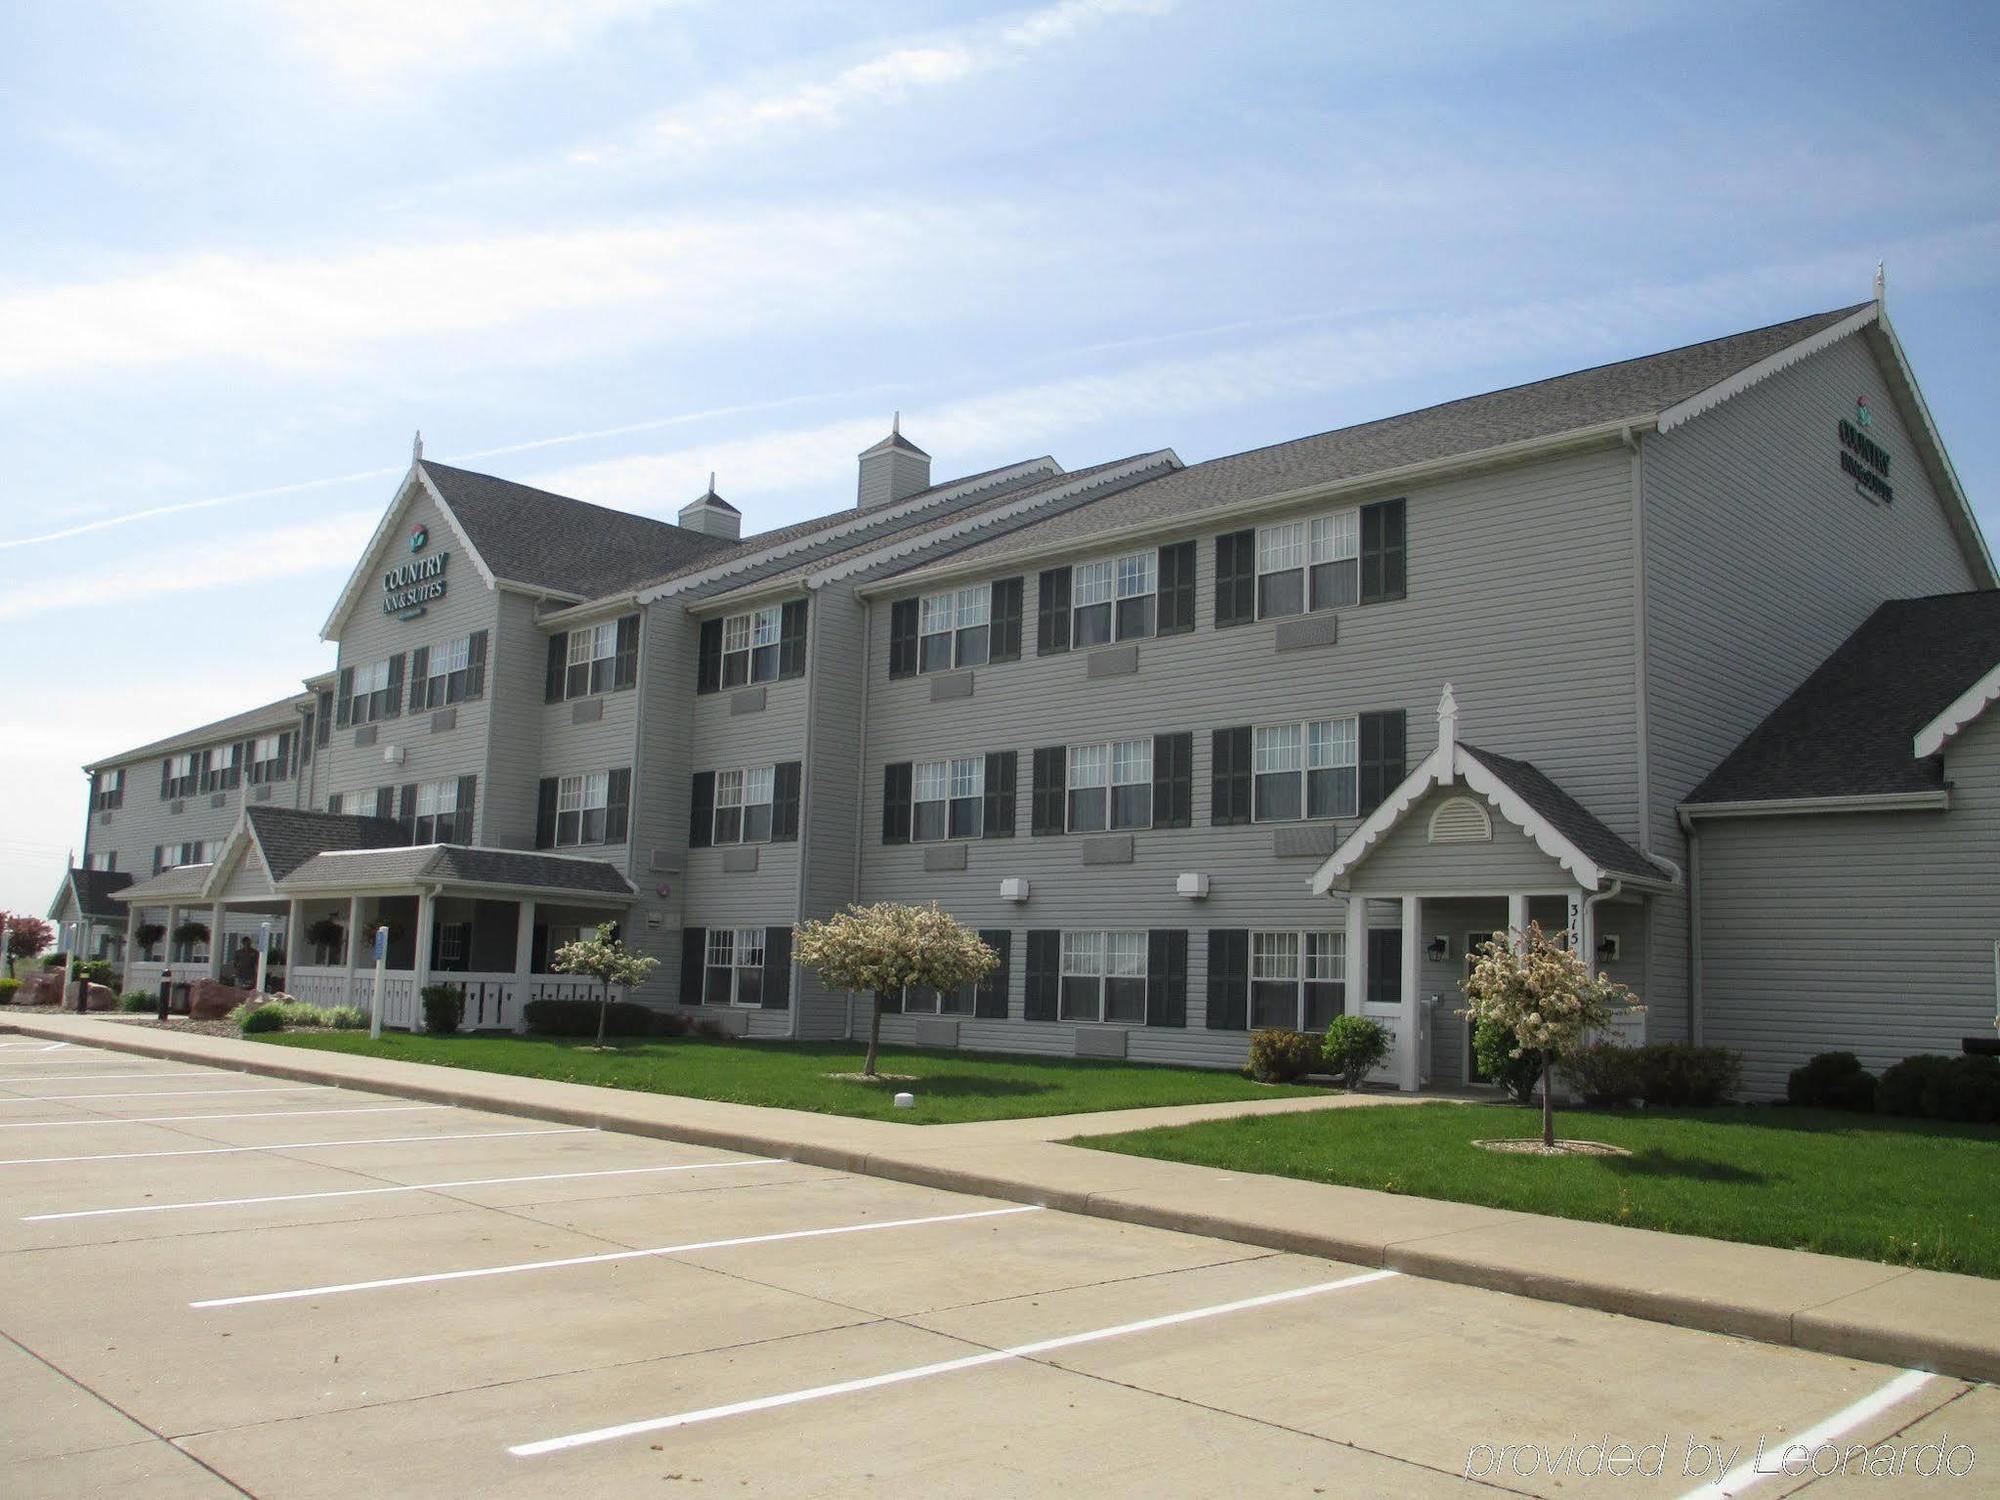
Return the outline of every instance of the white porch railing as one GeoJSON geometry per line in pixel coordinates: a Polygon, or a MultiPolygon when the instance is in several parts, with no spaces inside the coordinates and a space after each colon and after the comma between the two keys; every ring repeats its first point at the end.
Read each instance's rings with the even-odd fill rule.
{"type": "Polygon", "coordinates": [[[294,966],[286,976],[289,993],[296,999],[324,1009],[351,1003],[348,991],[348,975],[345,968],[294,966]]]}
{"type": "MultiPolygon", "coordinates": [[[[1389,1049],[1381,1064],[1369,1073],[1366,1081],[1398,1087],[1401,1079],[1400,1060],[1405,1043],[1405,1022],[1400,1007],[1364,1004],[1360,1013],[1380,1023],[1389,1034],[1389,1049]]],[[[1418,1003],[1416,1047],[1419,1085],[1429,1082],[1431,1039],[1436,997],[1424,997],[1418,1003]]]]}
{"type": "Polygon", "coordinates": [[[157,995],[164,965],[160,962],[135,960],[127,963],[122,982],[125,990],[143,990],[157,995]]]}
{"type": "MultiPolygon", "coordinates": [[[[540,999],[596,1000],[601,992],[596,982],[566,975],[544,974],[523,976],[507,973],[437,972],[429,975],[429,983],[461,986],[465,997],[461,1030],[521,1030],[525,1004],[540,999]]],[[[297,999],[325,1009],[349,1003],[367,1011],[373,1003],[373,968],[358,969],[351,977],[343,967],[295,966],[287,976],[290,993],[297,999]]],[[[422,1009],[413,971],[392,969],[385,975],[382,1019],[384,1027],[415,1030],[422,1025],[422,1009]]],[[[157,989],[157,965],[151,984],[157,989]]]]}

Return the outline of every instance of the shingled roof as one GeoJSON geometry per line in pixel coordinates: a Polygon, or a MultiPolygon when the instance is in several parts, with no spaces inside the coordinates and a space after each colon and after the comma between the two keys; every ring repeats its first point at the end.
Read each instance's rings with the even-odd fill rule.
{"type": "Polygon", "coordinates": [[[50,920],[55,920],[66,897],[73,894],[81,916],[86,919],[123,922],[126,910],[113,898],[113,894],[133,884],[134,876],[129,872],[71,867],[50,910],[50,920]]]}
{"type": "Polygon", "coordinates": [[[525,851],[503,850],[451,845],[424,846],[340,851],[317,854],[303,863],[280,883],[286,892],[358,889],[385,885],[453,883],[631,899],[636,890],[616,868],[606,861],[525,851]]]}
{"type": "Polygon", "coordinates": [[[1982,591],[1885,602],[1881,605],[1685,799],[1691,807],[1714,804],[1937,791],[1945,785],[1940,757],[1916,758],[1915,735],[2000,662],[2000,590],[1982,591]]]}
{"type": "Polygon", "coordinates": [[[246,816],[273,882],[281,880],[314,856],[327,851],[387,848],[407,844],[408,834],[394,821],[367,816],[341,814],[254,804],[246,810],[246,816]]]}
{"type": "Polygon", "coordinates": [[[1623,421],[1649,418],[1872,306],[1863,303],[1683,347],[1508,388],[1196,464],[1092,506],[1056,516],[952,556],[951,565],[992,560],[1156,523],[1168,524],[1239,504],[1623,421]]]}
{"type": "Polygon", "coordinates": [[[1662,871],[1531,763],[1502,756],[1462,742],[1459,748],[1483,765],[1556,831],[1602,869],[1615,876],[1654,881],[1662,879],[1662,871]]]}
{"type": "Polygon", "coordinates": [[[294,695],[91,762],[83,768],[89,772],[190,748],[201,748],[244,736],[258,730],[297,729],[300,723],[296,705],[304,703],[305,694],[294,695]]]}

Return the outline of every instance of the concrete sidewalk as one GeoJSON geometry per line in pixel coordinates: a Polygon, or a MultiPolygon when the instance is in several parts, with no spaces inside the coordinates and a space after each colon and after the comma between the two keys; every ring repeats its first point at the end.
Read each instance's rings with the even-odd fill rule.
{"type": "Polygon", "coordinates": [[[160,1031],[98,1018],[32,1012],[0,1015],[0,1030],[128,1052],[740,1151],[1371,1266],[1752,1339],[1986,1381],[2000,1381],[2000,1282],[1855,1260],[1527,1214],[1078,1149],[1061,1140],[1231,1114],[1392,1104],[1380,1096],[1211,1105],[924,1127],[539,1080],[160,1031]]]}

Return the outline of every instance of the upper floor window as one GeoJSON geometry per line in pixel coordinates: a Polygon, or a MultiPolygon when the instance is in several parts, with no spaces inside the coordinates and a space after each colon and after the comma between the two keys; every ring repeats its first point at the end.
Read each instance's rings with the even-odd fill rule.
{"type": "Polygon", "coordinates": [[[411,709],[436,709],[482,696],[487,633],[479,631],[420,650],[413,656],[411,709]]]}
{"type": "Polygon", "coordinates": [[[985,791],[985,757],[977,756],[914,763],[912,778],[912,840],[921,842],[982,837],[982,813],[985,791]]]}
{"type": "Polygon", "coordinates": [[[154,853],[154,874],[179,866],[196,865],[206,862],[208,849],[205,841],[195,840],[170,845],[156,846],[154,853]]]}
{"type": "Polygon", "coordinates": [[[281,781],[287,776],[291,736],[290,731],[276,734],[260,736],[250,742],[248,762],[248,778],[252,784],[281,781]]]}
{"type": "Polygon", "coordinates": [[[1358,810],[1358,735],[1355,717],[1255,728],[1253,737],[1254,821],[1354,817],[1358,810]]]}
{"type": "MultiPolygon", "coordinates": [[[[460,832],[461,786],[458,777],[419,784],[416,788],[411,826],[412,843],[417,845],[463,842],[460,832]]],[[[469,806],[463,810],[469,814],[469,806]]]]}
{"type": "MultiPolygon", "coordinates": [[[[550,634],[545,685],[545,702],[556,702],[636,687],[639,617],[635,614],[550,634]]],[[[480,674],[478,664],[483,654],[483,641],[478,632],[468,643],[468,693],[480,674]]]]}
{"type": "Polygon", "coordinates": [[[214,751],[202,752],[200,779],[200,790],[205,793],[224,791],[236,787],[240,778],[244,747],[240,742],[214,751]]]}
{"type": "Polygon", "coordinates": [[[1218,536],[1215,541],[1216,566],[1215,623],[1219,626],[1403,598],[1406,592],[1407,544],[1405,501],[1396,499],[1218,536]]]}
{"type": "Polygon", "coordinates": [[[389,716],[392,690],[392,661],[385,660],[353,669],[349,703],[348,723],[362,725],[378,721],[389,716]]]}
{"type": "Polygon", "coordinates": [[[1143,931],[1063,931],[1060,939],[1060,1020],[1144,1024],[1146,1016],[1147,934],[1143,931]]]}
{"type": "Polygon", "coordinates": [[[630,768],[542,778],[539,788],[535,845],[540,848],[623,843],[628,835],[630,803],[630,768]]]}
{"type": "Polygon", "coordinates": [[[697,691],[703,693],[804,676],[808,603],[801,599],[702,622],[698,630],[697,691]]]}
{"type": "Polygon", "coordinates": [[[716,772],[715,778],[715,799],[712,840],[715,845],[770,842],[772,834],[772,808],[774,793],[775,765],[716,772]]]}
{"type": "Polygon", "coordinates": [[[117,855],[115,851],[96,853],[86,851],[83,868],[87,870],[96,870],[115,873],[117,866],[117,855]]]}
{"type": "Polygon", "coordinates": [[[198,791],[203,756],[201,752],[188,751],[168,756],[162,761],[162,775],[161,800],[176,800],[191,797],[198,791]]]}
{"type": "Polygon", "coordinates": [[[96,810],[104,811],[121,807],[123,803],[126,775],[125,768],[96,773],[93,802],[96,810]]]}
{"type": "Polygon", "coordinates": [[[1322,1031],[1344,1008],[1344,934],[1337,932],[1254,931],[1250,934],[1249,1023],[1250,1029],[1275,1028],[1322,1031]]]}
{"type": "Polygon", "coordinates": [[[1150,827],[1152,820],[1152,738],[1144,738],[1105,744],[1069,747],[1068,786],[1068,829],[1075,833],[1150,827]]]}
{"type": "Polygon", "coordinates": [[[1020,657],[1022,578],[1016,577],[895,601],[890,608],[889,675],[894,678],[1016,660],[1020,657]]]}

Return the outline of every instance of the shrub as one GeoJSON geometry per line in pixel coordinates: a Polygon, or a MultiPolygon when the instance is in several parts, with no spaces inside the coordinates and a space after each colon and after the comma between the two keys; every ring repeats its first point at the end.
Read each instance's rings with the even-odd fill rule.
{"type": "MultiPolygon", "coordinates": [[[[532,1034],[556,1037],[595,1037],[598,1032],[600,1002],[595,1000],[544,1000],[530,1001],[524,1008],[525,1029],[532,1034]]],[[[648,1006],[621,1000],[609,1006],[605,1027],[605,1035],[638,1036],[655,1034],[655,1012],[648,1006]]]]}
{"type": "Polygon", "coordinates": [[[118,1008],[121,1012],[136,1013],[157,1011],[159,1003],[157,993],[141,990],[128,990],[121,995],[118,1002],[118,1008]]]}
{"type": "Polygon", "coordinates": [[[1653,1044],[1637,1049],[1640,1095],[1648,1105],[1670,1107],[1708,1107],[1721,1103],[1735,1092],[1741,1073],[1741,1055],[1724,1048],[1674,1044],[1653,1044]]]}
{"type": "Polygon", "coordinates": [[[1513,1032],[1496,1021],[1480,1021],[1474,1026],[1473,1040],[1474,1054],[1480,1070],[1490,1081],[1502,1087],[1511,1099],[1520,1104],[1530,1104],[1543,1069],[1543,1053],[1538,1049],[1522,1048],[1519,1056],[1512,1055],[1517,1044],[1513,1032]]]}
{"type": "Polygon", "coordinates": [[[11,1004],[22,982],[18,979],[11,977],[0,978],[0,1004],[11,1004]]]}
{"type": "Polygon", "coordinates": [[[1907,1058],[1886,1068],[1880,1077],[1876,1095],[1877,1113],[1921,1118],[1929,1113],[1925,1099],[1934,1085],[1941,1085],[1943,1075],[1953,1061],[1948,1055],[1921,1054],[1907,1058]]]}
{"type": "Polygon", "coordinates": [[[245,1035],[281,1031],[286,1023],[282,1007],[273,1003],[265,1003],[254,1006],[239,1006],[231,1017],[237,1019],[240,1031],[245,1035]]]}
{"type": "Polygon", "coordinates": [[[1595,1108],[1623,1108],[1642,1093],[1641,1058],[1639,1050],[1607,1041],[1587,1045],[1562,1058],[1556,1067],[1559,1073],[1586,1105],[1595,1108]]]}
{"type": "Polygon", "coordinates": [[[41,966],[44,971],[62,969],[66,961],[64,955],[57,953],[51,953],[43,956],[41,960],[41,966]]]}
{"type": "Polygon", "coordinates": [[[325,1025],[336,1030],[365,1029],[369,1024],[369,1016],[361,1008],[351,1005],[337,1005],[323,1012],[325,1025]]]}
{"type": "Polygon", "coordinates": [[[81,977],[92,985],[109,986],[116,976],[116,970],[109,960],[101,959],[89,960],[77,959],[72,962],[69,970],[71,979],[81,977]]]}
{"type": "Polygon", "coordinates": [[[426,1032],[434,1034],[448,1034],[457,1032],[463,1016],[464,1004],[463,987],[452,984],[435,984],[424,987],[421,994],[426,1032]]]}
{"type": "Polygon", "coordinates": [[[1298,1031],[1286,1029],[1264,1029],[1254,1032],[1251,1038],[1245,1074],[1254,1080],[1266,1083],[1291,1083],[1312,1071],[1317,1061],[1313,1040],[1298,1031]]]}
{"type": "Polygon", "coordinates": [[[1343,1088],[1356,1089],[1367,1075],[1387,1057],[1389,1049],[1389,1034],[1379,1021],[1367,1017],[1343,1014],[1335,1017],[1329,1022],[1321,1047],[1322,1060],[1343,1088]]]}
{"type": "Polygon", "coordinates": [[[1788,1075],[1787,1099],[1795,1107],[1874,1112],[1878,1080],[1863,1068],[1857,1056],[1851,1052],[1838,1051],[1818,1054],[1788,1075]]]}

